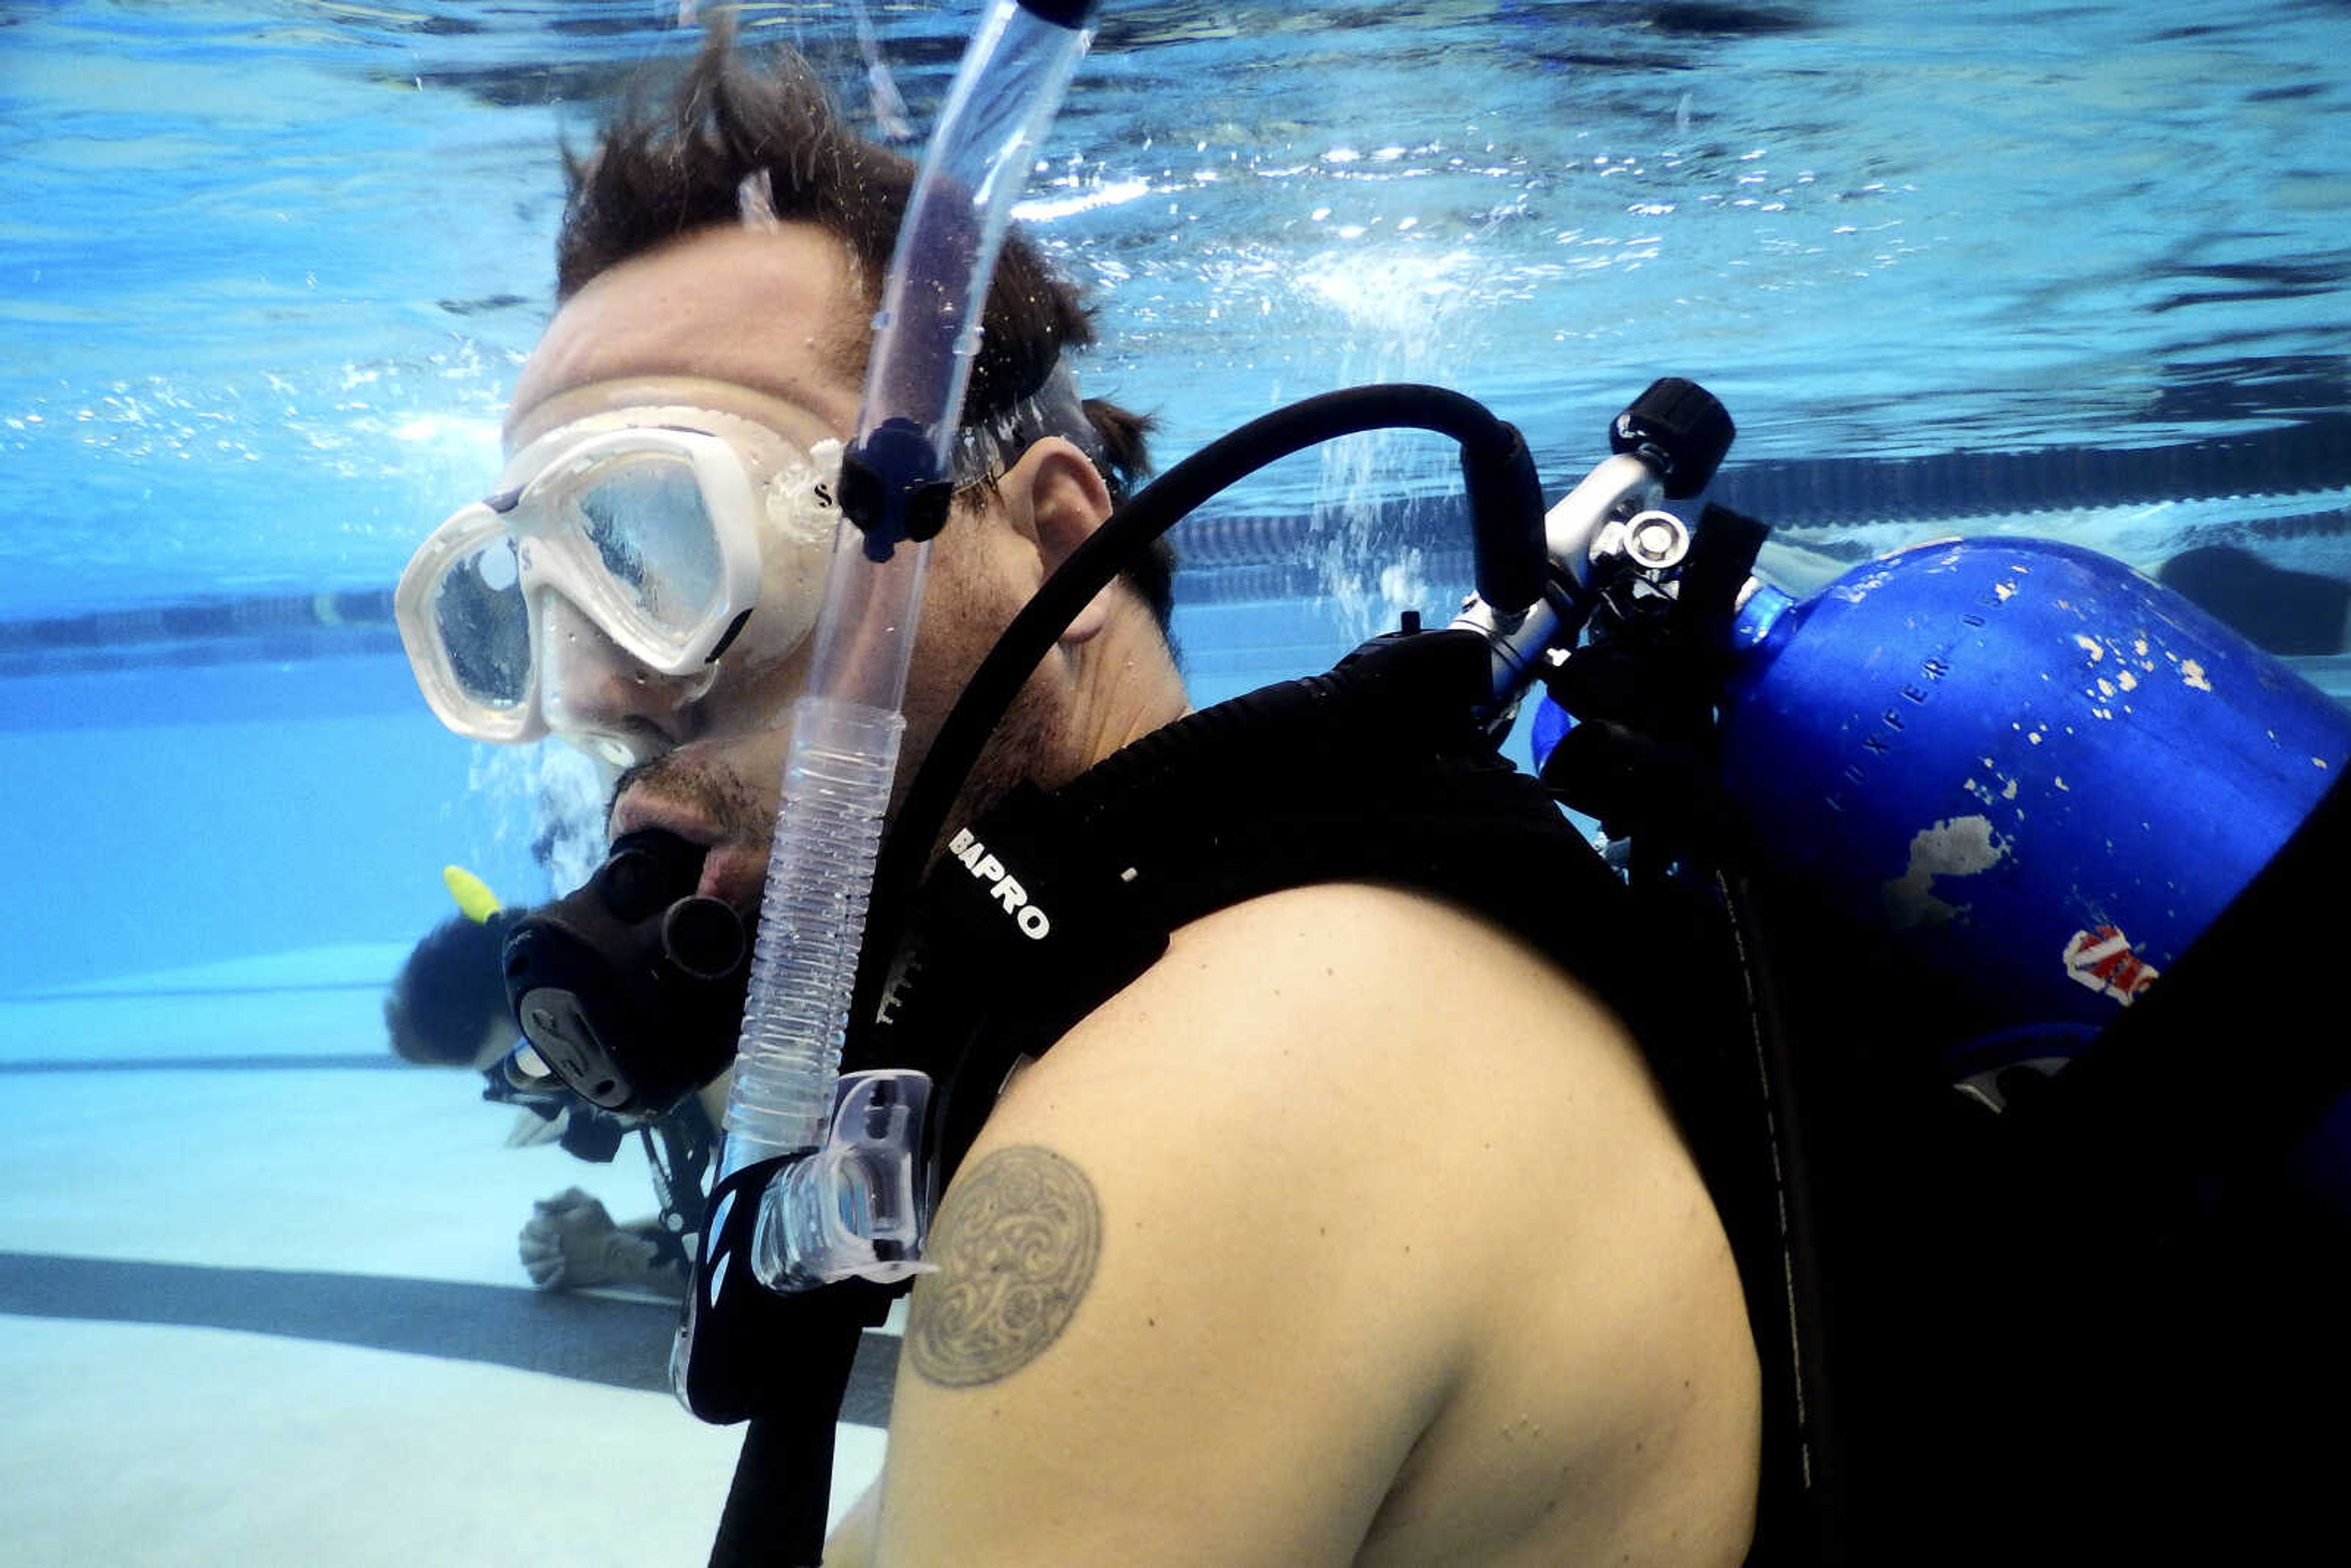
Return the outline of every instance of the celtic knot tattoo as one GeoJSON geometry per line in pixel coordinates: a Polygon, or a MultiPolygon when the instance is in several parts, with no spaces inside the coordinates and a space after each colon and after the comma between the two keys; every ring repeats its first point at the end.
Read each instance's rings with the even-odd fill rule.
{"type": "Polygon", "coordinates": [[[914,1368],[926,1381],[948,1387],[968,1387],[998,1381],[1028,1364],[1053,1343],[1075,1313],[1093,1274],[1101,1246],[1101,1214],[1092,1186],[1077,1166],[1042,1146],[1001,1149],[962,1175],[937,1215],[928,1255],[940,1270],[922,1278],[914,1294],[904,1342],[914,1368]]]}

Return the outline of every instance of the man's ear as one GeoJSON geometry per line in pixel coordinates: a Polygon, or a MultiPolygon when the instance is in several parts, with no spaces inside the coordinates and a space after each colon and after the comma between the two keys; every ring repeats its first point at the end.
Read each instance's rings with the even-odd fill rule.
{"type": "MultiPolygon", "coordinates": [[[[1034,539],[1044,576],[1049,577],[1106,521],[1113,507],[1105,482],[1092,464],[1072,442],[1052,435],[1033,443],[998,484],[1017,523],[1034,539]]],[[[1081,612],[1059,639],[1063,646],[1075,646],[1095,637],[1106,624],[1113,586],[1106,586],[1081,612]]]]}

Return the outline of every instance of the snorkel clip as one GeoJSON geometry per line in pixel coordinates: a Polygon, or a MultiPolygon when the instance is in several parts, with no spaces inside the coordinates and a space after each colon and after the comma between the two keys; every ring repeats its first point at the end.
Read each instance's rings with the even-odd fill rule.
{"type": "Polygon", "coordinates": [[[954,491],[951,482],[935,475],[934,439],[915,420],[901,415],[886,419],[843,455],[837,493],[843,514],[863,534],[866,558],[876,562],[887,561],[900,542],[925,543],[940,533],[948,517],[954,491]]]}

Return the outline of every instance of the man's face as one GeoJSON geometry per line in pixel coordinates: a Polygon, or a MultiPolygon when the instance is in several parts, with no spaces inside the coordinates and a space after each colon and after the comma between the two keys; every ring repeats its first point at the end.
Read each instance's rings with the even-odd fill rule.
{"type": "MultiPolygon", "coordinates": [[[[864,301],[852,286],[848,254],[828,235],[803,225],[771,231],[709,230],[611,270],[560,309],[520,378],[507,430],[510,448],[631,398],[631,380],[690,378],[710,406],[758,422],[802,450],[852,434],[859,407],[864,301]]],[[[542,640],[542,680],[563,695],[549,721],[556,732],[582,744],[618,741],[642,760],[622,774],[609,822],[612,835],[657,826],[711,848],[699,889],[747,911],[756,906],[766,868],[793,703],[805,685],[809,649],[761,651],[758,611],[707,685],[667,680],[634,664],[581,617],[542,640]]],[[[1036,585],[1036,549],[993,507],[960,509],[935,548],[906,706],[908,730],[900,765],[902,786],[972,667],[1036,585]]],[[[1050,719],[1031,702],[1013,720],[1022,747],[1050,749],[1050,719]]]]}

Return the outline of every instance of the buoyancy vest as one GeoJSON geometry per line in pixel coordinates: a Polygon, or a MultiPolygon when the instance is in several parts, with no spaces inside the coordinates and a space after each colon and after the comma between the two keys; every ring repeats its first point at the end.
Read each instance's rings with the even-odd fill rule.
{"type": "MultiPolygon", "coordinates": [[[[879,999],[844,1052],[843,1070],[911,1066],[932,1076],[930,1192],[943,1192],[1016,1062],[1038,1055],[1157,961],[1175,929],[1216,910],[1282,889],[1343,881],[1387,884],[1450,901],[1530,944],[1617,1013],[1640,1042],[1716,1201],[1737,1255],[1765,1372],[1767,1436],[1756,1563],[1795,1560],[1772,1543],[1803,1537],[1809,1511],[1782,1197],[1742,985],[1726,931],[1698,906],[1638,897],[1562,814],[1539,782],[1501,759],[1472,715],[1489,675],[1485,643],[1470,633],[1407,632],[1373,641],[1328,674],[1280,684],[1188,716],[1135,742],[1061,790],[1023,787],[953,836],[927,878],[905,936],[864,989],[879,999]]],[[[778,1478],[754,1458],[765,1440],[756,1422],[721,1542],[757,1535],[744,1521],[778,1478]]],[[[1464,1029],[1479,1027],[1474,998],[1464,998],[1464,1029]]]]}
{"type": "Polygon", "coordinates": [[[1277,685],[1182,719],[1129,746],[1070,785],[1050,793],[1023,785],[977,822],[956,831],[925,883],[922,910],[883,988],[872,1027],[844,1063],[920,1067],[938,1084],[936,1190],[944,1190],[1014,1061],[1038,1054],[1161,957],[1172,931],[1211,912],[1281,889],[1343,881],[1381,883],[1437,896],[1470,909],[1544,952],[1613,1007],[1628,1014],[1646,1000],[1638,938],[1622,915],[1627,890],[1531,779],[1501,759],[1472,720],[1469,698],[1486,671],[1483,645],[1468,635],[1426,632],[1371,643],[1330,674],[1277,685]]]}

